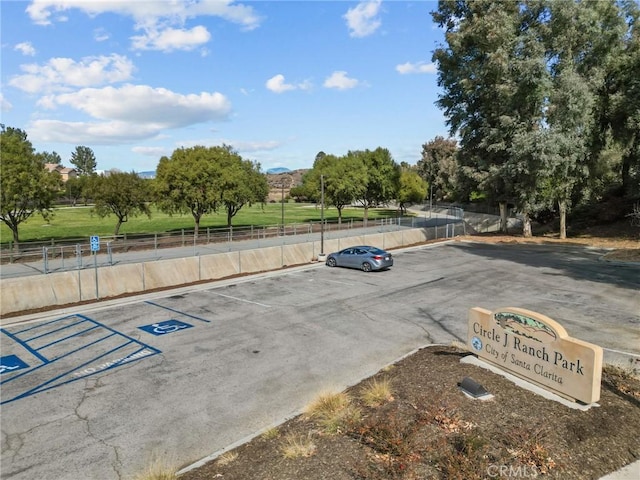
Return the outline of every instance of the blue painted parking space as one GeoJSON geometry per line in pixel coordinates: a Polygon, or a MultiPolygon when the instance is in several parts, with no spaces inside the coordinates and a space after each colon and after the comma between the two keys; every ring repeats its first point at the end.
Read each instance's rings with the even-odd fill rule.
{"type": "Polygon", "coordinates": [[[28,368],[28,364],[23,361],[16,355],[9,355],[0,357],[0,375],[6,372],[10,372],[25,368],[28,368]]]}
{"type": "Polygon", "coordinates": [[[1,357],[2,377],[0,384],[1,405],[58,387],[129,363],[161,353],[161,351],[87,317],[82,315],[71,315],[51,321],[34,325],[9,327],[0,329],[3,339],[3,349],[8,349],[13,354],[1,357]]]}
{"type": "Polygon", "coordinates": [[[173,319],[162,322],[160,322],[149,325],[138,327],[142,330],[153,335],[158,336],[169,334],[184,329],[193,327],[192,325],[173,319]]]}

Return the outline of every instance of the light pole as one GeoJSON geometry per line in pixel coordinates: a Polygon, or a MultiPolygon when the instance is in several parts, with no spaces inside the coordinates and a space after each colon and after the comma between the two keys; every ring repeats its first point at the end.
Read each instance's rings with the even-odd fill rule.
{"type": "Polygon", "coordinates": [[[324,175],[320,175],[321,183],[321,231],[320,256],[324,256],[324,175]]]}
{"type": "Polygon", "coordinates": [[[285,227],[284,223],[285,219],[284,206],[284,180],[282,180],[281,183],[281,216],[282,234],[284,237],[285,233],[285,227]]]}

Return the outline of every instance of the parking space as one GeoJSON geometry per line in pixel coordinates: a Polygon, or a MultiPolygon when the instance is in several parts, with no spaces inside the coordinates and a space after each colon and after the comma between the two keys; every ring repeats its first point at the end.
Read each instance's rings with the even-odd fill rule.
{"type": "Polygon", "coordinates": [[[1,390],[1,404],[7,403],[61,386],[146,357],[160,353],[160,351],[112,329],[83,315],[70,315],[51,321],[25,326],[17,326],[0,329],[3,335],[2,342],[2,357],[0,358],[1,390]]]}
{"type": "Polygon", "coordinates": [[[349,386],[421,346],[465,339],[468,308],[516,306],[538,311],[563,323],[570,335],[604,346],[606,358],[640,358],[640,267],[609,264],[599,261],[600,251],[579,248],[550,249],[545,246],[450,244],[394,252],[395,266],[387,271],[369,273],[315,265],[120,301],[6,326],[1,329],[2,435],[1,478],[18,480],[40,478],[104,480],[129,477],[160,454],[182,467],[296,414],[321,391],[349,386]]]}

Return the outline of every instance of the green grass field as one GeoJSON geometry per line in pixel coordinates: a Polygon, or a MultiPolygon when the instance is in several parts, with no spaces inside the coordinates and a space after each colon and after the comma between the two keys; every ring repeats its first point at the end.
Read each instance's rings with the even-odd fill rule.
{"type": "MultiPolygon", "coordinates": [[[[46,221],[39,214],[35,214],[19,226],[19,237],[21,242],[50,240],[73,239],[88,237],[92,235],[106,236],[113,235],[116,223],[116,217],[112,215],[101,219],[92,212],[91,206],[55,207],[53,217],[46,221]]],[[[151,219],[144,216],[133,217],[121,226],[119,234],[134,234],[157,233],[184,230],[194,230],[194,220],[190,214],[170,216],[152,207],[151,219]]],[[[233,219],[233,227],[251,226],[280,225],[282,216],[282,207],[280,203],[270,203],[263,205],[244,206],[233,219]]],[[[285,203],[284,215],[286,224],[316,222],[321,220],[321,209],[314,204],[285,203]]],[[[226,227],[226,211],[203,216],[200,229],[222,227],[226,227]]],[[[342,221],[361,220],[364,212],[362,208],[344,208],[342,221]]],[[[369,219],[393,217],[397,214],[395,209],[369,209],[369,219]]],[[[10,230],[3,222],[0,226],[0,242],[5,243],[12,241],[12,235],[10,230]]],[[[325,207],[325,218],[327,222],[336,222],[338,214],[335,208],[325,207]]]]}

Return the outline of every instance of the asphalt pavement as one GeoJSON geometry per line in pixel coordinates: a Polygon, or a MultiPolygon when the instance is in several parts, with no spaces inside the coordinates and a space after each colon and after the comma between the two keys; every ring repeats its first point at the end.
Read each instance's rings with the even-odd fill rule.
{"type": "MultiPolygon", "coordinates": [[[[182,469],[211,457],[299,413],[319,392],[345,389],[425,345],[466,339],[468,308],[480,306],[491,310],[512,305],[540,312],[560,322],[572,336],[603,346],[606,361],[624,364],[640,361],[640,264],[624,265],[601,261],[605,250],[581,247],[532,245],[491,245],[462,242],[447,242],[393,251],[396,265],[388,271],[365,274],[357,270],[331,269],[319,263],[257,275],[60,310],[3,320],[0,338],[2,355],[2,449],[0,477],[4,479],[106,480],[130,478],[159,456],[182,469]]],[[[607,480],[627,478],[623,470],[607,480]]],[[[624,470],[635,475],[638,463],[624,470]]]]}

